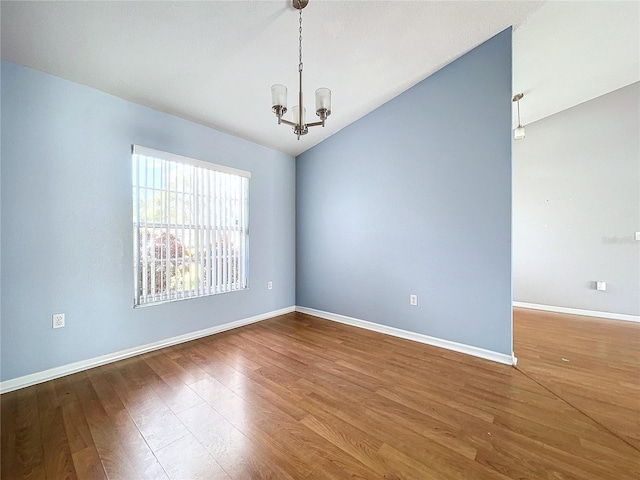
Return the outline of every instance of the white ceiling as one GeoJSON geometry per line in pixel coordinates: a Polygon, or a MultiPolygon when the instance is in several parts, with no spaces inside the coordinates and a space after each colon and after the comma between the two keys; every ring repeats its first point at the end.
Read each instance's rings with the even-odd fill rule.
{"type": "Polygon", "coordinates": [[[315,121],[313,91],[324,85],[333,91],[332,113],[325,128],[315,127],[298,142],[289,127],[278,125],[270,107],[270,85],[283,82],[289,89],[289,106],[296,104],[298,15],[288,0],[269,1],[141,2],[6,2],[0,4],[2,58],[90,86],[128,100],[182,117],[296,156],[387,101],[512,24],[514,28],[514,92],[523,91],[522,116],[526,124],[639,80],[640,2],[436,1],[336,1],[312,0],[303,13],[304,94],[308,121],[315,121]]]}
{"type": "Polygon", "coordinates": [[[525,125],[640,80],[640,1],[551,1],[534,13],[514,32],[513,93],[523,92],[525,96],[521,102],[521,117],[525,125]]]}

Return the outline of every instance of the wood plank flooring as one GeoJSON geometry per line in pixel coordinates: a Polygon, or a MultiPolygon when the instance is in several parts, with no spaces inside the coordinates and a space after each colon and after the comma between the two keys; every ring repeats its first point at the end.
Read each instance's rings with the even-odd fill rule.
{"type": "Polygon", "coordinates": [[[557,395],[601,424],[634,447],[640,450],[640,324],[635,323],[523,309],[514,309],[514,333],[516,353],[519,360],[518,368],[557,395]]]}
{"type": "Polygon", "coordinates": [[[640,325],[519,310],[515,311],[515,349],[520,365],[515,368],[297,313],[290,314],[1,395],[1,478],[6,479],[165,479],[536,479],[639,479],[640,466],[639,350],[640,325]]]}

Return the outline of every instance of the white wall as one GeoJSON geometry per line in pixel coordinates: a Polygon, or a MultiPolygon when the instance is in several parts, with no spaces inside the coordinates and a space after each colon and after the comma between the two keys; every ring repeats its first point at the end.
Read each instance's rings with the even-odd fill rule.
{"type": "MultiPolygon", "coordinates": [[[[640,242],[634,239],[634,233],[640,229],[640,81],[631,85],[526,126],[526,139],[514,142],[514,200],[513,245],[514,301],[636,316],[640,314],[640,242]],[[596,291],[594,281],[607,281],[607,292],[596,291]]],[[[520,107],[526,109],[526,101],[520,107]]]]}

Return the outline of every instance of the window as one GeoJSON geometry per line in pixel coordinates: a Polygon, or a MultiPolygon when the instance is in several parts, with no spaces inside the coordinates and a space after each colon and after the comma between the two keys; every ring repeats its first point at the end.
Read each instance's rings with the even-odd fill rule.
{"type": "Polygon", "coordinates": [[[248,226],[248,204],[250,172],[213,164],[134,145],[132,151],[134,266],[134,307],[223,293],[247,288],[249,231],[248,226]]]}

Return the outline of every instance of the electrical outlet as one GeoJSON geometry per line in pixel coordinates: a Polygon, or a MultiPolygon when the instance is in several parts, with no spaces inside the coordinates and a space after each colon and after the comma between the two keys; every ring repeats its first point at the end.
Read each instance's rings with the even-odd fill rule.
{"type": "Polygon", "coordinates": [[[267,285],[268,290],[269,289],[272,289],[273,288],[273,284],[270,280],[267,285]]]}
{"type": "Polygon", "coordinates": [[[52,314],[52,325],[54,329],[59,328],[65,327],[65,314],[63,313],[52,314]]]}
{"type": "Polygon", "coordinates": [[[415,306],[419,305],[418,304],[418,296],[416,295],[410,295],[410,305],[415,306]]]}

